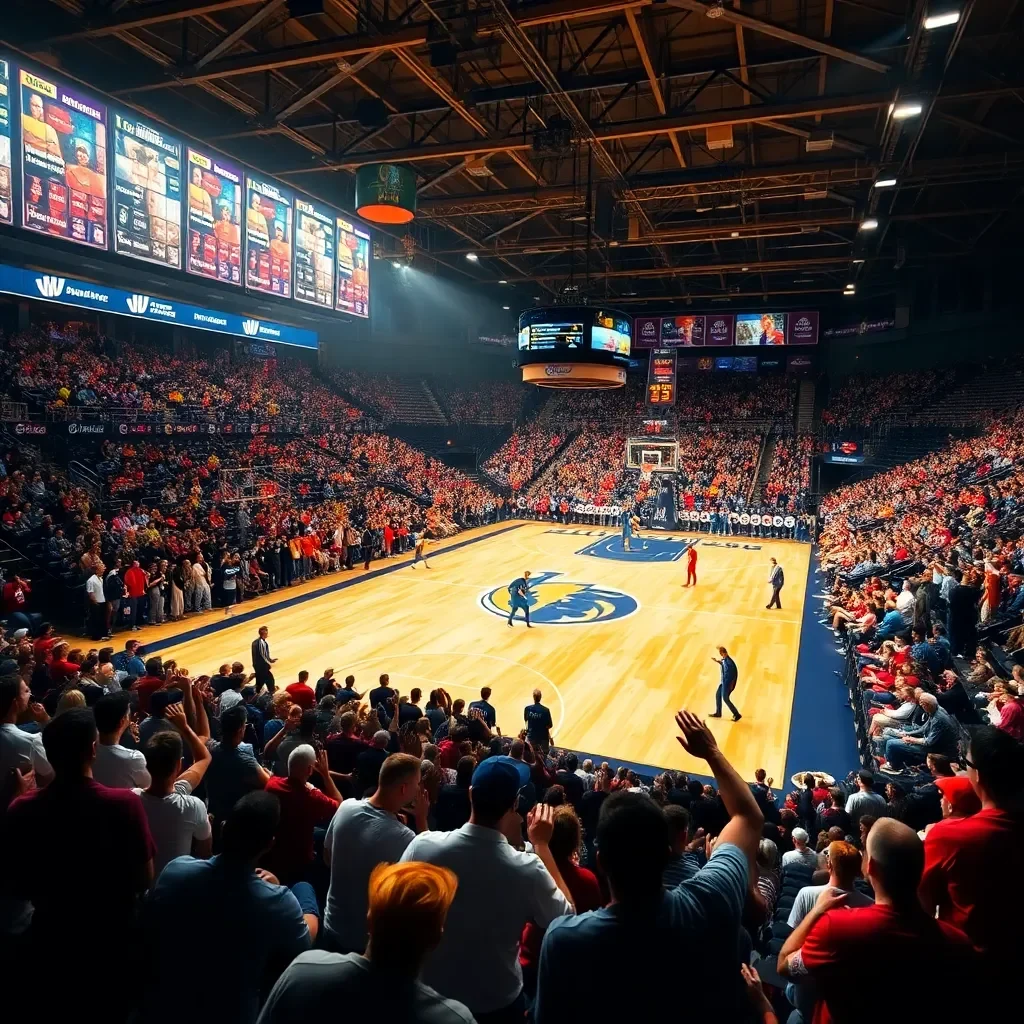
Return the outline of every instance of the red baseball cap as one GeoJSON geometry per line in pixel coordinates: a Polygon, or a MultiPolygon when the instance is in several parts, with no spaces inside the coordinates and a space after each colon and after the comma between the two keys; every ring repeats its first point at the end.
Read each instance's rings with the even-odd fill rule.
{"type": "Polygon", "coordinates": [[[959,816],[964,816],[976,813],[981,810],[981,803],[969,779],[965,776],[943,777],[936,780],[936,786],[950,804],[955,814],[959,816]]]}

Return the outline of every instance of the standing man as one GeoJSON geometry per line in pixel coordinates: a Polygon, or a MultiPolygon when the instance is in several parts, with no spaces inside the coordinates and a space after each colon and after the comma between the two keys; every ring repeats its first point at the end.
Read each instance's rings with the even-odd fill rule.
{"type": "Polygon", "coordinates": [[[778,565],[777,561],[774,557],[770,559],[771,566],[769,580],[772,590],[772,596],[766,608],[767,609],[775,608],[782,609],[781,603],[779,598],[780,592],[784,584],[784,573],[782,567],[778,565]]]}
{"type": "Polygon", "coordinates": [[[533,692],[533,704],[527,706],[524,711],[524,719],[527,727],[526,732],[529,743],[545,757],[551,745],[551,738],[550,734],[553,726],[550,710],[541,703],[542,692],[536,688],[533,692]]]}
{"type": "Polygon", "coordinates": [[[697,584],[696,566],[698,557],[695,545],[691,545],[687,551],[687,578],[686,587],[697,584]]]}
{"type": "Polygon", "coordinates": [[[632,523],[632,511],[628,503],[623,509],[621,515],[622,541],[622,546],[624,551],[631,551],[632,523]]]}
{"type": "Polygon", "coordinates": [[[261,626],[258,632],[258,638],[251,643],[252,661],[255,676],[256,688],[258,693],[265,685],[271,693],[275,688],[275,680],[270,666],[278,660],[270,656],[267,638],[269,630],[267,626],[261,626]]]}
{"type": "Polygon", "coordinates": [[[723,700],[733,715],[733,722],[738,721],[743,717],[731,701],[730,696],[736,686],[738,678],[738,670],[734,661],[729,655],[725,647],[719,645],[718,650],[721,657],[717,658],[712,657],[712,660],[719,664],[721,672],[720,684],[716,692],[716,711],[708,717],[721,718],[723,700]]]}
{"type": "Polygon", "coordinates": [[[510,612],[507,624],[512,628],[514,615],[518,609],[522,609],[525,617],[527,628],[532,628],[530,621],[528,599],[530,571],[525,569],[523,576],[513,581],[508,588],[510,596],[510,612]]]}

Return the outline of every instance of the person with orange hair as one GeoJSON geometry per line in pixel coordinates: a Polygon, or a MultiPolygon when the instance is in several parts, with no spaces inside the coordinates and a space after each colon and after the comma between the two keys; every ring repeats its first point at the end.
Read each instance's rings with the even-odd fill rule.
{"type": "Polygon", "coordinates": [[[367,920],[369,940],[365,953],[336,954],[318,950],[301,953],[277,980],[260,1015],[258,1024],[278,1024],[307,1019],[318,1019],[342,1006],[351,1019],[377,1019],[386,1007],[386,1019],[411,1024],[471,1024],[475,1020],[465,1004],[444,997],[418,979],[426,956],[439,944],[458,883],[455,873],[444,867],[421,862],[404,862],[397,864],[379,863],[369,878],[367,920]]]}

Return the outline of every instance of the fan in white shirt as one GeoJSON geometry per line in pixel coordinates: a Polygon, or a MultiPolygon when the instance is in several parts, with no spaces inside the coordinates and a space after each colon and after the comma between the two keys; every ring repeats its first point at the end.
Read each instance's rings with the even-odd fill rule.
{"type": "MultiPolygon", "coordinates": [[[[48,761],[40,736],[20,729],[16,723],[19,717],[29,708],[30,692],[28,685],[18,676],[14,674],[0,678],[0,780],[6,781],[10,773],[16,769],[22,771],[31,770],[35,772],[35,781],[38,788],[47,784],[54,778],[54,772],[48,761]]],[[[45,721],[45,713],[40,713],[45,721]]]]}
{"type": "Polygon", "coordinates": [[[152,782],[147,789],[137,788],[133,790],[140,797],[157,850],[154,860],[154,874],[157,878],[165,865],[177,857],[192,855],[204,859],[210,856],[212,849],[212,829],[205,804],[191,794],[201,781],[211,760],[211,754],[204,741],[209,738],[208,720],[201,700],[197,700],[197,733],[188,726],[184,707],[179,703],[168,705],[165,715],[177,731],[163,730],[153,735],[146,744],[145,756],[152,782]],[[183,740],[187,742],[194,762],[188,770],[182,772],[183,754],[183,740]]]}
{"type": "Polygon", "coordinates": [[[138,730],[130,721],[131,702],[129,694],[125,690],[103,695],[93,707],[98,733],[96,759],[93,766],[93,778],[101,784],[113,788],[149,787],[151,780],[142,751],[123,746],[120,741],[127,730],[137,742],[138,730]]]}

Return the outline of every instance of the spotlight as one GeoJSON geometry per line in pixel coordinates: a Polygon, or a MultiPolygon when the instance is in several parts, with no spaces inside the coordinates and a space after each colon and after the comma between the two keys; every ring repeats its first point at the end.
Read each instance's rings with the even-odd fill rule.
{"type": "Polygon", "coordinates": [[[960,11],[956,9],[945,11],[930,15],[925,18],[923,24],[924,28],[929,31],[956,24],[960,18],[960,11]]]}
{"type": "Polygon", "coordinates": [[[878,220],[874,218],[867,218],[860,223],[859,230],[866,231],[872,231],[878,228],[878,220]]]}
{"type": "Polygon", "coordinates": [[[478,262],[478,255],[474,252],[467,252],[466,255],[466,259],[471,262],[478,262]]]}
{"type": "Polygon", "coordinates": [[[854,258],[851,262],[855,265],[859,265],[864,263],[866,261],[862,258],[854,258]]]}
{"type": "Polygon", "coordinates": [[[729,234],[731,238],[738,238],[740,234],[739,231],[733,231],[729,234]]]}
{"type": "Polygon", "coordinates": [[[507,285],[508,281],[505,279],[501,279],[498,281],[499,285],[507,285]]]}
{"type": "Polygon", "coordinates": [[[745,272],[749,271],[749,267],[747,266],[742,266],[741,268],[741,272],[745,272]]]}
{"type": "Polygon", "coordinates": [[[897,104],[895,103],[890,106],[889,111],[890,115],[896,120],[903,120],[918,116],[922,113],[923,107],[921,103],[915,100],[904,100],[897,104]]]}
{"type": "Polygon", "coordinates": [[[844,295],[851,295],[855,294],[855,285],[849,282],[845,287],[844,291],[844,295]]]}
{"type": "Polygon", "coordinates": [[[508,310],[510,309],[510,306],[506,305],[504,305],[503,304],[502,309],[507,311],[508,310]]]}
{"type": "Polygon", "coordinates": [[[896,178],[884,178],[876,180],[873,184],[873,187],[877,189],[890,188],[896,186],[898,182],[896,178]]]}

